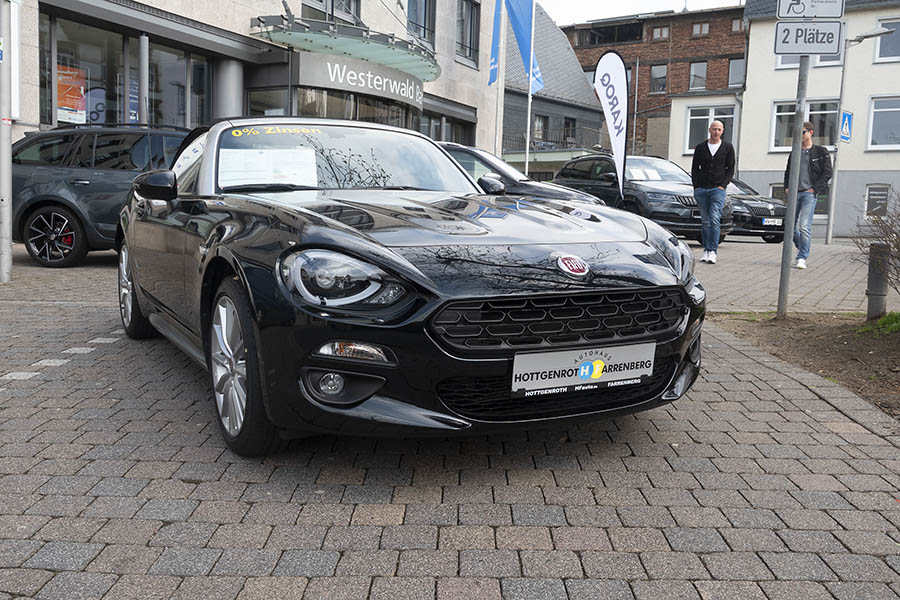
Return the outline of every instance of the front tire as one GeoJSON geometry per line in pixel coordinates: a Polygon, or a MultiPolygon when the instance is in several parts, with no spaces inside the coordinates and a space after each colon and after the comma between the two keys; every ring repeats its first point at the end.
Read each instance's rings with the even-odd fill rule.
{"type": "Polygon", "coordinates": [[[255,333],[249,301],[246,293],[236,277],[230,277],[222,281],[213,300],[208,332],[208,362],[212,389],[217,412],[219,429],[227,446],[235,453],[242,456],[258,456],[268,454],[279,448],[282,442],[277,430],[266,415],[263,403],[255,333]]]}
{"type": "Polygon", "coordinates": [[[33,260],[44,267],[61,268],[73,266],[81,262],[89,250],[83,227],[78,218],[68,209],[55,205],[48,205],[38,209],[29,216],[24,226],[23,237],[27,251],[33,260]]]}
{"type": "Polygon", "coordinates": [[[127,243],[123,243],[119,250],[118,273],[118,293],[120,312],[123,329],[128,337],[134,339],[141,339],[153,336],[156,331],[143,313],[136,294],[129,249],[127,243]]]}

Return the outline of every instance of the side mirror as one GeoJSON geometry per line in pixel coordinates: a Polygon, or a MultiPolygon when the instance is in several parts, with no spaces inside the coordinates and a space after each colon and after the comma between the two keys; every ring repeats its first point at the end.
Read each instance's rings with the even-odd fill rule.
{"type": "Polygon", "coordinates": [[[155,200],[160,200],[168,202],[177,199],[177,187],[175,173],[169,170],[157,170],[144,173],[137,176],[133,181],[132,187],[135,193],[146,199],[155,200]]]}
{"type": "Polygon", "coordinates": [[[486,174],[478,179],[477,184],[484,190],[486,194],[493,195],[502,195],[506,193],[505,184],[497,178],[488,176],[496,174],[486,174]]]}
{"type": "Polygon", "coordinates": [[[600,181],[607,183],[615,183],[617,180],[615,173],[604,173],[600,175],[600,181]]]}

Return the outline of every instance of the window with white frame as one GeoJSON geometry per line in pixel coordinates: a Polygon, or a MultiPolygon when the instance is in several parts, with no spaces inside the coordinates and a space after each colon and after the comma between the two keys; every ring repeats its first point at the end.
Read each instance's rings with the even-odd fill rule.
{"type": "Polygon", "coordinates": [[[664,65],[652,65],[650,69],[650,93],[663,93],[666,91],[667,65],[663,64],[664,65]]]}
{"type": "Polygon", "coordinates": [[[888,205],[891,186],[886,184],[867,184],[866,189],[866,217],[886,217],[888,213],[888,205]]]}
{"type": "Polygon", "coordinates": [[[894,31],[890,34],[878,37],[876,41],[876,62],[889,61],[900,61],[900,18],[893,18],[880,21],[880,26],[894,31]]]}
{"type": "Polygon", "coordinates": [[[890,98],[873,98],[871,106],[870,129],[868,149],[881,149],[895,150],[900,149],[900,96],[890,98]]]}
{"type": "MultiPolygon", "coordinates": [[[[814,126],[814,135],[812,140],[814,144],[833,147],[837,139],[838,111],[838,101],[821,101],[809,103],[803,120],[812,122],[814,126]]],[[[795,103],[775,103],[773,114],[774,125],[773,130],[773,137],[771,146],[773,150],[789,150],[793,142],[794,115],[796,108],[795,103]]]]}
{"type": "Polygon", "coordinates": [[[706,89],[707,73],[707,63],[705,62],[695,62],[690,64],[690,70],[689,89],[695,90],[698,89],[706,89]]]}
{"type": "Polygon", "coordinates": [[[709,137],[709,127],[714,120],[722,121],[724,128],[722,139],[731,143],[733,132],[735,108],[732,104],[731,106],[700,107],[692,107],[688,109],[688,121],[685,153],[691,154],[695,146],[709,137]]]}
{"type": "Polygon", "coordinates": [[[654,41],[668,39],[669,35],[669,26],[661,26],[659,27],[652,27],[652,38],[654,41]]]}
{"type": "Polygon", "coordinates": [[[739,32],[743,31],[743,19],[739,18],[733,18],[732,21],[732,32],[739,32]]]}
{"type": "Polygon", "coordinates": [[[584,72],[587,80],[590,85],[593,86],[595,75],[595,70],[585,70],[584,72]]]}
{"type": "Polygon", "coordinates": [[[739,59],[730,59],[729,62],[728,87],[739,87],[743,85],[745,76],[746,60],[744,57],[739,59]]]}
{"type": "Polygon", "coordinates": [[[776,69],[798,68],[800,60],[800,56],[796,55],[777,55],[776,69]]]}
{"type": "Polygon", "coordinates": [[[708,35],[709,31],[709,22],[704,22],[702,23],[694,23],[692,27],[692,35],[693,37],[708,35]]]}
{"type": "Polygon", "coordinates": [[[626,77],[627,87],[630,88],[632,79],[632,67],[627,67],[626,70],[626,77]]]}

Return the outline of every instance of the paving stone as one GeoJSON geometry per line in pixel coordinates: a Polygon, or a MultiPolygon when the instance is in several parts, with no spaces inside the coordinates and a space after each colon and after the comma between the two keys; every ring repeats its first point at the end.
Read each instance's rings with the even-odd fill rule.
{"type": "Polygon", "coordinates": [[[409,504],[408,503],[404,517],[404,524],[409,525],[428,525],[449,526],[458,524],[458,514],[456,505],[409,504]]]}
{"type": "MultiPolygon", "coordinates": [[[[900,552],[900,544],[883,532],[871,531],[835,531],[834,535],[850,552],[861,554],[885,555],[900,552]]],[[[838,552],[841,550],[833,550],[823,549],[822,552],[838,552]]]]}
{"type": "Polygon", "coordinates": [[[724,552],[730,549],[728,545],[717,530],[712,528],[670,528],[662,530],[673,551],[678,552],[706,553],[715,552],[724,552]]]}
{"type": "Polygon", "coordinates": [[[636,600],[699,600],[700,596],[691,582],[685,581],[657,580],[655,581],[636,581],[632,583],[633,592],[636,600]]]}
{"type": "Polygon", "coordinates": [[[371,585],[371,578],[365,577],[317,577],[309,580],[303,600],[358,600],[362,598],[368,598],[371,585]]]}
{"type": "Polygon", "coordinates": [[[182,581],[180,577],[150,575],[125,575],[120,577],[104,597],[104,600],[161,600],[170,598],[182,581]]]}
{"type": "Polygon", "coordinates": [[[230,577],[186,577],[173,596],[173,600],[192,600],[198,598],[214,598],[224,600],[232,600],[237,597],[244,582],[242,578],[230,577]]]}
{"type": "Polygon", "coordinates": [[[195,522],[176,522],[162,526],[158,531],[149,541],[149,545],[154,546],[189,547],[195,547],[199,548],[205,546],[217,528],[216,524],[195,522]]]}
{"type": "Polygon", "coordinates": [[[465,577],[520,577],[520,565],[518,553],[511,550],[460,550],[459,555],[459,575],[465,577]]]}
{"type": "Polygon", "coordinates": [[[437,582],[437,600],[456,600],[469,598],[483,600],[501,600],[500,580],[490,578],[477,578],[461,577],[455,578],[440,577],[437,582]]]}
{"type": "Polygon", "coordinates": [[[846,554],[823,554],[822,557],[828,565],[838,576],[842,581],[881,582],[889,583],[898,581],[898,574],[886,565],[883,560],[874,556],[854,555],[846,554]]]}
{"type": "Polygon", "coordinates": [[[187,577],[194,576],[202,576],[208,574],[221,554],[221,550],[196,548],[165,548],[160,556],[150,569],[149,573],[156,575],[171,575],[187,577]]]}
{"type": "Polygon", "coordinates": [[[291,600],[302,597],[307,585],[308,580],[304,577],[263,577],[257,578],[251,577],[246,580],[238,596],[238,600],[291,600]]]}
{"type": "Polygon", "coordinates": [[[94,535],[90,541],[108,544],[124,543],[135,544],[147,544],[156,533],[162,525],[161,521],[130,519],[126,520],[110,519],[94,535]]]}
{"type": "Polygon", "coordinates": [[[838,579],[834,573],[822,560],[817,554],[793,552],[789,553],[781,552],[760,552],[759,556],[766,564],[778,580],[790,580],[829,581],[838,579]]]}
{"type": "Polygon", "coordinates": [[[320,503],[313,503],[303,507],[302,510],[296,520],[297,524],[310,525],[323,525],[327,526],[338,525],[349,525],[354,508],[353,506],[347,505],[320,503]]]}
{"type": "Polygon", "coordinates": [[[796,552],[814,552],[818,553],[825,552],[845,552],[846,550],[842,544],[835,538],[835,534],[840,534],[840,532],[795,530],[780,530],[777,533],[791,551],[796,552]]]}
{"type": "Polygon", "coordinates": [[[714,579],[725,580],[750,581],[759,581],[773,579],[772,574],[756,554],[743,552],[732,552],[728,553],[712,553],[701,556],[702,561],[714,579]]]}
{"type": "Polygon", "coordinates": [[[273,572],[273,576],[292,576],[315,577],[329,576],[333,575],[340,556],[340,552],[320,550],[289,550],[283,552],[273,572]]]}
{"type": "Polygon", "coordinates": [[[698,581],[693,583],[698,591],[702,600],[733,600],[737,598],[744,600],[767,600],[766,596],[755,582],[728,581],[698,581]]]}
{"type": "Polygon", "coordinates": [[[459,507],[459,525],[484,525],[495,526],[508,525],[512,524],[512,519],[509,506],[502,504],[461,504],[459,507]]]}
{"type": "Polygon", "coordinates": [[[543,527],[535,527],[515,526],[513,527],[498,527],[496,530],[496,542],[498,548],[518,550],[552,550],[553,544],[549,528],[543,527]]]}
{"type": "Polygon", "coordinates": [[[348,551],[343,553],[338,563],[335,574],[339,576],[393,576],[396,571],[399,556],[399,552],[395,550],[376,550],[374,551],[348,551]]]}
{"type": "Polygon", "coordinates": [[[395,600],[399,599],[408,600],[433,600],[435,592],[435,580],[430,577],[416,577],[394,578],[377,577],[373,580],[369,599],[374,600],[395,600]]]}
{"type": "Polygon", "coordinates": [[[85,600],[100,599],[110,589],[117,579],[115,575],[92,573],[61,572],[56,574],[41,590],[36,598],[43,600],[85,600]]]}
{"type": "Polygon", "coordinates": [[[264,576],[270,574],[281,557],[281,552],[276,550],[243,549],[225,549],[212,570],[210,575],[217,576],[230,576],[249,577],[264,576]]]}
{"type": "Polygon", "coordinates": [[[458,571],[458,552],[450,550],[405,550],[400,553],[397,575],[403,577],[418,577],[422,576],[441,577],[454,577],[458,571]]]}
{"type": "Polygon", "coordinates": [[[646,528],[610,528],[608,532],[612,546],[616,551],[623,552],[639,552],[668,551],[670,547],[662,531],[658,529],[646,528]]]}
{"type": "Polygon", "coordinates": [[[49,542],[39,549],[23,566],[27,568],[38,569],[77,571],[81,570],[100,553],[103,547],[101,544],[89,543],[57,542],[49,542]]]}
{"type": "Polygon", "coordinates": [[[0,568],[0,591],[9,593],[18,596],[33,596],[53,577],[53,573],[47,571],[35,569],[12,569],[0,568]]]}
{"type": "Polygon", "coordinates": [[[42,542],[33,540],[0,540],[0,569],[18,568],[43,545],[42,542]]]}
{"type": "Polygon", "coordinates": [[[534,505],[520,504],[511,506],[512,514],[512,523],[516,525],[525,525],[551,527],[552,526],[561,526],[567,524],[566,518],[566,514],[563,507],[551,505],[534,505]]]}
{"type": "Polygon", "coordinates": [[[773,531],[765,529],[723,529],[721,532],[731,549],[735,551],[744,552],[779,551],[785,551],[787,548],[780,538],[773,531]]]}
{"type": "Polygon", "coordinates": [[[582,578],[582,570],[580,561],[577,554],[571,551],[561,550],[522,550],[520,556],[523,573],[526,577],[549,578],[553,577],[560,578],[582,578]]]}
{"type": "Polygon", "coordinates": [[[86,570],[93,572],[110,573],[119,575],[130,574],[146,574],[162,552],[161,549],[135,545],[112,544],[104,547],[98,556],[87,566],[86,570]]]}
{"type": "Polygon", "coordinates": [[[587,580],[570,579],[565,582],[569,600],[593,600],[601,598],[605,600],[633,600],[634,596],[628,583],[621,581],[609,581],[587,580]]]}
{"type": "Polygon", "coordinates": [[[599,579],[629,580],[647,578],[646,572],[637,554],[618,552],[582,552],[581,559],[585,575],[590,578],[599,579]]]}
{"type": "Polygon", "coordinates": [[[449,527],[441,527],[439,531],[439,548],[457,550],[476,549],[489,550],[495,548],[495,534],[492,528],[484,526],[451,526],[449,527]]]}
{"type": "Polygon", "coordinates": [[[553,546],[558,550],[591,551],[609,551],[613,549],[605,530],[600,528],[588,527],[558,527],[552,529],[553,546]]]}
{"type": "Polygon", "coordinates": [[[510,578],[506,578],[501,581],[504,600],[564,600],[568,598],[564,584],[561,580],[552,579],[510,578]]]}
{"type": "Polygon", "coordinates": [[[831,600],[832,596],[823,584],[810,581],[772,581],[770,582],[761,582],[760,585],[770,600],[795,600],[800,597],[806,600],[831,600]]]}
{"type": "Polygon", "coordinates": [[[838,600],[895,600],[900,596],[883,583],[861,582],[828,583],[828,588],[834,598],[838,600]]]}

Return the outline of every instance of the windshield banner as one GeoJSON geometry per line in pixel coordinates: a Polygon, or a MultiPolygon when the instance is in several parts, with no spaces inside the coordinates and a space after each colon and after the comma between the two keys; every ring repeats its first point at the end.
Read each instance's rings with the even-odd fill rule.
{"type": "Polygon", "coordinates": [[[626,143],[628,120],[628,88],[625,64],[621,56],[616,51],[608,51],[602,55],[596,66],[594,78],[594,90],[602,105],[606,124],[611,143],[620,191],[620,195],[624,198],[624,180],[623,176],[626,156],[626,143]]]}

